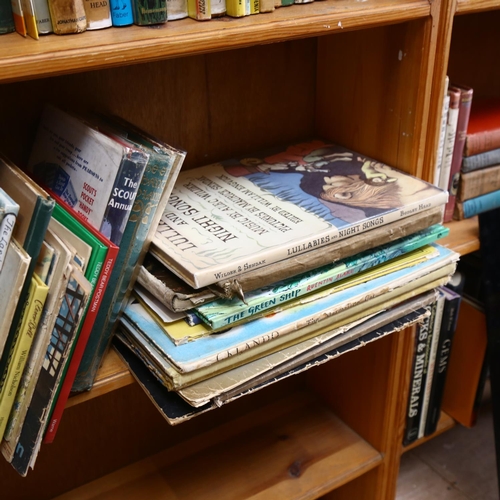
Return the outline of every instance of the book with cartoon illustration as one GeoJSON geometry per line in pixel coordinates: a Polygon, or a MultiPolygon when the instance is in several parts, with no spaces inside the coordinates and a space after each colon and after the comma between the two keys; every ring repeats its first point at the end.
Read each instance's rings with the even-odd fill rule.
{"type": "Polygon", "coordinates": [[[250,270],[260,268],[335,242],[446,203],[448,196],[447,192],[390,166],[337,145],[318,140],[313,140],[238,159],[230,160],[181,172],[159,224],[150,251],[174,272],[195,288],[212,284],[250,270]]]}

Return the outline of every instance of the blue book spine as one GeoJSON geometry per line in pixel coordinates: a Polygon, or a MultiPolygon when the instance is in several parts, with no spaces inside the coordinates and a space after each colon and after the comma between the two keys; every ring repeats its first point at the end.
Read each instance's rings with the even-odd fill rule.
{"type": "Polygon", "coordinates": [[[480,169],[500,164],[500,148],[494,150],[488,151],[475,155],[463,158],[462,162],[461,171],[465,173],[471,171],[480,169]]]}
{"type": "Polygon", "coordinates": [[[498,190],[490,193],[473,198],[462,202],[463,218],[469,218],[484,212],[500,207],[500,190],[498,190]]]}
{"type": "Polygon", "coordinates": [[[132,4],[131,0],[110,0],[112,24],[117,27],[124,26],[128,26],[133,24],[133,13],[132,4]]]}

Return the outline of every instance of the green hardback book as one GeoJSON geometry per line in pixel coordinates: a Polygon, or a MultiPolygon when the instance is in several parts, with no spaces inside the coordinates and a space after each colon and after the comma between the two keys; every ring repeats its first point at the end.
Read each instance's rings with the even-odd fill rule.
{"type": "Polygon", "coordinates": [[[139,25],[148,25],[163,24],[167,22],[167,0],[133,0],[132,3],[134,24],[139,25]]]}
{"type": "Polygon", "coordinates": [[[185,152],[167,145],[149,136],[128,123],[117,118],[107,123],[112,126],[117,134],[142,147],[150,153],[150,158],[141,182],[130,217],[125,228],[117,258],[92,331],[73,386],[73,392],[80,392],[91,388],[102,359],[109,346],[115,325],[129,295],[160,218],[185,157],[185,152]]]}

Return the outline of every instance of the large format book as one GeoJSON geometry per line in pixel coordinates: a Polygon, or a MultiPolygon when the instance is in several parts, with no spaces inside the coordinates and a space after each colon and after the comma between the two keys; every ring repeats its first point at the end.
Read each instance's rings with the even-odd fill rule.
{"type": "Polygon", "coordinates": [[[33,468],[42,440],[52,400],[55,396],[54,388],[58,385],[68,353],[75,339],[83,313],[91,292],[90,284],[77,267],[73,267],[72,273],[66,289],[65,297],[59,311],[42,367],[31,402],[29,407],[17,442],[10,443],[14,452],[11,463],[21,475],[26,476],[29,467],[33,468]]]}
{"type": "Polygon", "coordinates": [[[460,103],[457,127],[455,141],[448,185],[449,197],[445,207],[444,222],[452,221],[456,199],[456,194],[458,187],[466,133],[472,104],[473,88],[459,85],[453,85],[449,88],[460,91],[460,103]]]}
{"type": "Polygon", "coordinates": [[[496,190],[464,201],[457,201],[454,212],[454,219],[459,220],[466,219],[487,211],[500,207],[500,190],[496,190]]]}
{"type": "Polygon", "coordinates": [[[497,165],[465,173],[461,171],[460,178],[460,182],[457,197],[457,201],[463,201],[496,191],[500,189],[500,164],[497,165]]]}
{"type": "Polygon", "coordinates": [[[13,318],[25,280],[28,270],[31,258],[23,248],[18,243],[15,238],[11,238],[7,252],[4,267],[0,273],[0,356],[1,358],[13,318]]]}
{"type": "Polygon", "coordinates": [[[134,354],[134,347],[118,333],[114,341],[114,347],[137,381],[167,421],[173,426],[207,411],[287,377],[324,363],[362,345],[410,326],[424,317],[426,312],[423,308],[434,295],[429,292],[430,296],[425,294],[391,309],[348,325],[335,337],[325,341],[319,336],[305,342],[230,371],[226,375],[216,376],[203,383],[192,386],[181,393],[170,391],[164,387],[139,357],[134,354]],[[196,406],[186,403],[185,396],[191,397],[196,406]]]}
{"type": "Polygon", "coordinates": [[[10,240],[11,239],[15,224],[19,211],[19,204],[0,187],[0,272],[3,266],[10,240]]]}
{"type": "Polygon", "coordinates": [[[150,251],[190,285],[197,288],[235,277],[243,272],[287,259],[386,224],[403,219],[408,216],[446,203],[447,193],[430,184],[345,148],[317,140],[275,149],[246,158],[237,159],[182,172],[172,193],[153,240],[150,251]]]}
{"type": "Polygon", "coordinates": [[[133,285],[158,223],[185,157],[185,152],[170,146],[152,137],[128,123],[117,118],[113,118],[112,124],[117,134],[145,149],[150,156],[128,221],[126,225],[117,258],[105,292],[84,354],[72,390],[78,392],[90,389],[103,357],[109,346],[113,330],[127,298],[133,289],[133,285]]]}
{"type": "Polygon", "coordinates": [[[484,100],[475,101],[471,109],[464,147],[464,156],[471,156],[500,148],[500,100],[496,99],[486,99],[484,100]]]}
{"type": "Polygon", "coordinates": [[[50,189],[85,219],[114,243],[119,246],[124,227],[131,211],[137,189],[143,174],[148,155],[140,150],[130,148],[126,143],[118,141],[101,132],[86,122],[51,105],[47,104],[44,108],[29,159],[27,170],[36,181],[50,189]]]}
{"type": "Polygon", "coordinates": [[[35,274],[33,274],[30,285],[28,294],[17,329],[15,342],[12,345],[10,351],[4,354],[8,354],[8,360],[7,365],[4,371],[1,375],[0,386],[0,438],[3,437],[21,378],[38,325],[41,318],[43,309],[48,292],[49,287],[35,274]]]}

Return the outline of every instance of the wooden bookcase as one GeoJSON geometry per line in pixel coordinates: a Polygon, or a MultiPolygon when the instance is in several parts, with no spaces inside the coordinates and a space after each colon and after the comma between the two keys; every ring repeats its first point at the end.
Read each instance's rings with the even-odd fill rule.
{"type": "MultiPolygon", "coordinates": [[[[500,18],[500,0],[366,0],[326,0],[241,19],[222,18],[203,23],[187,20],[171,22],[160,28],[126,27],[60,37],[51,35],[36,41],[13,34],[2,36],[0,53],[1,111],[4,118],[0,149],[19,164],[24,166],[43,101],[49,101],[77,110],[99,109],[116,113],[188,152],[185,169],[271,145],[311,137],[325,137],[429,180],[433,171],[445,74],[473,85],[477,96],[500,92],[500,68],[493,63],[500,50],[497,28],[500,18]]],[[[412,329],[379,340],[335,360],[176,427],[168,426],[112,351],[106,358],[93,391],[71,398],[54,444],[43,446],[34,471],[21,479],[6,462],[0,460],[1,498],[48,499],[75,489],[66,498],[124,498],[221,499],[266,498],[393,499],[398,473],[413,344],[412,329]]],[[[451,223],[452,233],[444,243],[465,254],[478,248],[477,221],[451,223]]],[[[444,415],[438,433],[454,424],[444,415]]]]}

